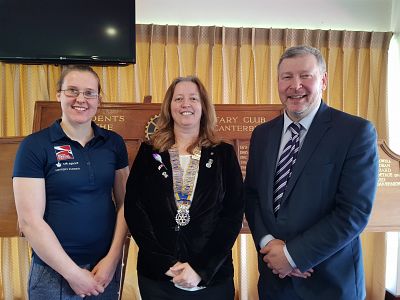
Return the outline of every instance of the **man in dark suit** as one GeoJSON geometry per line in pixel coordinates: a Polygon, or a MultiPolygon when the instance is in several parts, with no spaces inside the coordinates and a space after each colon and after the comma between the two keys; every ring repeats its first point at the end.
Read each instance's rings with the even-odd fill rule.
{"type": "Polygon", "coordinates": [[[378,161],[375,128],[369,121],[350,115],[327,106],[321,99],[323,90],[327,87],[326,65],[319,50],[305,45],[287,49],[278,63],[278,86],[280,99],[285,108],[284,114],[257,127],[252,134],[245,181],[246,197],[246,217],[259,253],[259,278],[258,287],[260,299],[283,300],[322,300],[352,300],[365,299],[365,284],[360,240],[359,235],[367,224],[376,191],[378,172],[378,161]]]}

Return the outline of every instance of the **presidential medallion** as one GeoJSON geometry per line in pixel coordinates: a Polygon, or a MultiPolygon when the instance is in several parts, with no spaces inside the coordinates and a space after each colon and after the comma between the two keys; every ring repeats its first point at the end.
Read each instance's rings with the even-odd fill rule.
{"type": "Polygon", "coordinates": [[[179,207],[175,218],[176,222],[179,226],[186,226],[190,221],[189,207],[183,205],[179,207]]]}

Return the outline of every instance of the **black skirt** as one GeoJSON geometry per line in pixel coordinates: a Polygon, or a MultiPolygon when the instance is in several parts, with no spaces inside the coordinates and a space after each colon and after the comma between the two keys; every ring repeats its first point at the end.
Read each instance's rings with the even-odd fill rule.
{"type": "Polygon", "coordinates": [[[138,274],[138,282],[142,300],[205,300],[203,299],[212,300],[233,300],[235,295],[234,284],[232,278],[212,286],[196,291],[188,291],[177,288],[171,281],[161,281],[153,280],[138,274]]]}

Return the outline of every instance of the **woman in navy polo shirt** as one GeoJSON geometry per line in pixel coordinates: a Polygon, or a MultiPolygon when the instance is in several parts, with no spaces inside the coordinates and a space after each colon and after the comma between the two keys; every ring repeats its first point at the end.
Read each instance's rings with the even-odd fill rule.
{"type": "Polygon", "coordinates": [[[28,289],[29,299],[77,299],[94,296],[98,299],[118,299],[122,250],[127,228],[124,219],[123,203],[125,192],[125,184],[129,172],[127,151],[122,137],[111,131],[100,128],[92,120],[101,101],[99,76],[88,66],[70,66],[62,72],[58,85],[57,100],[61,103],[62,117],[49,127],[26,137],[21,144],[17,153],[14,166],[13,181],[15,199],[20,229],[33,248],[33,254],[28,289]]]}

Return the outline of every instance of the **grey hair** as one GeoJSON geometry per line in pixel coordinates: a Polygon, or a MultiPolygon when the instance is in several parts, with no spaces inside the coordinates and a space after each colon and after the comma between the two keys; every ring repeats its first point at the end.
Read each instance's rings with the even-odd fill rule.
{"type": "Polygon", "coordinates": [[[316,58],[321,74],[325,73],[326,71],[326,64],[324,59],[320,51],[317,49],[313,47],[305,45],[299,45],[301,46],[297,46],[291,47],[285,50],[285,51],[280,58],[277,68],[279,69],[279,68],[281,64],[284,59],[296,57],[310,54],[314,56],[316,58]]]}

